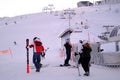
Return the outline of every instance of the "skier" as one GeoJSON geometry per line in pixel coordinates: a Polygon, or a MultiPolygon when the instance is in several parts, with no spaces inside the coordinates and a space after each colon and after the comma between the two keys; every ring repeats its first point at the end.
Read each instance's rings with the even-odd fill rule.
{"type": "Polygon", "coordinates": [[[80,55],[80,62],[85,72],[85,74],[83,75],[88,76],[90,75],[89,70],[90,65],[89,67],[90,59],[91,59],[90,52],[92,51],[91,47],[89,43],[83,43],[83,47],[82,52],[80,55]]]}
{"type": "Polygon", "coordinates": [[[36,72],[39,72],[41,67],[40,61],[41,63],[41,57],[39,56],[44,55],[45,55],[44,51],[44,47],[43,47],[42,43],[38,37],[34,37],[33,42],[34,43],[28,46],[31,48],[33,48],[33,62],[35,66],[36,70],[36,72]]]}
{"type": "MultiPolygon", "coordinates": [[[[79,40],[78,45],[78,54],[80,55],[82,52],[83,46],[82,45],[83,41],[81,40],[79,40]]],[[[79,56],[78,64],[80,64],[80,58],[79,56]]]]}
{"type": "Polygon", "coordinates": [[[75,57],[73,58],[75,58],[76,66],[78,70],[78,74],[80,77],[79,63],[80,65],[80,55],[82,52],[83,46],[82,45],[83,41],[81,40],[80,39],[77,46],[77,50],[74,54],[75,57]]]}
{"type": "Polygon", "coordinates": [[[17,42],[16,41],[12,42],[15,44],[13,45],[17,45],[17,42]]]}
{"type": "Polygon", "coordinates": [[[71,52],[72,44],[71,46],[70,41],[71,40],[67,39],[65,44],[64,45],[64,46],[66,50],[66,58],[64,62],[64,66],[70,66],[69,61],[71,56],[71,52]]]}

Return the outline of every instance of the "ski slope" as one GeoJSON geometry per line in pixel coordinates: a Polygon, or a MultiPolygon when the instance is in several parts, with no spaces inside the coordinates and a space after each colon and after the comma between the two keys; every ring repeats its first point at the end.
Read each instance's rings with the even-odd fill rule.
{"type": "MultiPolygon", "coordinates": [[[[4,50],[8,49],[11,50],[11,53],[0,54],[0,79],[3,80],[49,80],[77,80],[119,80],[120,78],[119,73],[120,75],[120,68],[110,68],[102,66],[94,65],[93,64],[90,68],[90,76],[88,77],[83,76],[84,72],[80,65],[80,70],[81,76],[78,76],[78,74],[77,69],[73,68],[56,67],[60,64],[64,62],[64,58],[61,58],[59,54],[59,50],[61,46],[61,42],[59,36],[65,29],[69,27],[68,24],[68,19],[61,19],[60,16],[55,16],[55,15],[54,11],[53,13],[42,13],[30,14],[12,17],[13,18],[1,18],[0,21],[0,37],[1,35],[0,44],[0,50],[4,50]],[[42,59],[42,63],[45,64],[49,64],[49,66],[45,68],[42,68],[40,73],[36,73],[34,69],[31,69],[29,74],[26,73],[26,53],[25,42],[26,38],[29,38],[31,43],[34,37],[36,37],[36,36],[40,38],[45,48],[49,48],[47,52],[46,51],[46,55],[45,59],[42,59]],[[16,41],[17,45],[14,45],[14,41],[16,41]]],[[[94,42],[93,37],[96,41],[100,41],[100,39],[96,37],[102,32],[106,30],[103,27],[103,25],[116,25],[114,26],[120,25],[120,8],[119,10],[120,4],[115,4],[117,5],[112,5],[112,7],[110,11],[109,9],[109,5],[96,6],[92,7],[84,7],[75,9],[76,14],[71,21],[71,28],[76,28],[76,22],[79,23],[82,21],[90,28],[88,29],[83,29],[83,32],[79,35],[80,39],[87,40],[88,40],[88,35],[87,37],[88,30],[91,38],[91,42],[94,42]]],[[[30,65],[33,65],[32,60],[32,49],[30,49],[30,65]]],[[[58,15],[62,14],[61,10],[59,13],[58,11],[58,15]]],[[[71,61],[72,62],[70,62],[73,66],[75,63],[71,61]]],[[[74,42],[75,40],[71,41],[74,42]]]]}

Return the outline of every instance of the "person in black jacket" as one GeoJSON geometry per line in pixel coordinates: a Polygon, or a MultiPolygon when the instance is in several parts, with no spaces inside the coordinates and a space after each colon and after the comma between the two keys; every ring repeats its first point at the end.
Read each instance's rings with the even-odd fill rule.
{"type": "Polygon", "coordinates": [[[66,50],[66,58],[64,62],[64,66],[70,66],[69,61],[71,57],[71,51],[72,45],[71,47],[70,40],[68,38],[66,42],[64,45],[64,46],[66,50]]]}
{"type": "Polygon", "coordinates": [[[83,46],[82,53],[80,55],[80,61],[83,68],[85,72],[86,73],[83,75],[88,76],[90,75],[89,70],[90,64],[90,60],[91,58],[90,53],[92,50],[89,43],[84,43],[83,46]]]}

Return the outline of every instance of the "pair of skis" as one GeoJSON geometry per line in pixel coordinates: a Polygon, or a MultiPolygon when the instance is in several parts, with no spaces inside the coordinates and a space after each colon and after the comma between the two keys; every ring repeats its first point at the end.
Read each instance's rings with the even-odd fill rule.
{"type": "Polygon", "coordinates": [[[26,39],[26,44],[27,56],[27,62],[26,69],[26,73],[30,73],[30,69],[29,62],[29,47],[28,49],[29,45],[29,39],[26,39]]]}

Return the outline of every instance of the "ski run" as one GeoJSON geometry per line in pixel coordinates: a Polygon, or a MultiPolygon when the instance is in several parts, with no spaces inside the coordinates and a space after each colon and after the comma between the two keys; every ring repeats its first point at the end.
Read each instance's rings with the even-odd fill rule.
{"type": "MultiPolygon", "coordinates": [[[[79,77],[78,68],[62,67],[55,67],[58,66],[64,63],[64,57],[60,57],[61,40],[59,37],[62,32],[66,29],[68,28],[68,19],[61,19],[60,13],[61,15],[62,11],[57,12],[59,13],[52,12],[54,13],[40,13],[24,15],[14,17],[10,18],[0,18],[0,37],[1,35],[0,42],[0,79],[3,80],[119,80],[120,78],[120,68],[118,67],[116,68],[103,66],[99,65],[91,64],[90,71],[90,76],[83,76],[84,72],[81,66],[79,67],[80,75],[79,77]],[[45,49],[50,48],[46,51],[46,55],[44,59],[43,57],[41,63],[44,65],[50,64],[46,67],[41,69],[40,72],[36,72],[35,69],[30,69],[30,70],[26,72],[26,61],[27,63],[26,55],[27,57],[26,48],[26,41],[27,37],[29,39],[29,43],[31,43],[34,37],[36,37],[36,36],[40,38],[45,48],[45,49]]],[[[100,40],[97,36],[101,33],[107,29],[103,29],[103,25],[113,25],[117,26],[120,25],[120,4],[113,4],[111,8],[111,10],[109,10],[109,5],[105,5],[89,7],[75,8],[76,15],[72,18],[71,22],[71,26],[72,28],[76,28],[77,24],[75,23],[78,23],[82,21],[86,23],[86,21],[89,28],[89,29],[83,31],[80,36],[80,39],[85,40],[89,39],[88,38],[88,30],[90,33],[90,38],[91,42],[97,41],[101,41],[100,40]]],[[[33,50],[34,49],[29,49],[29,66],[34,66],[32,62],[33,50]]],[[[106,49],[112,51],[114,51],[113,50],[112,46],[107,46],[106,49]]],[[[79,37],[77,36],[70,42],[78,42],[75,40],[79,37]]],[[[75,65],[75,64],[71,59],[70,63],[71,65],[75,65]]]]}

